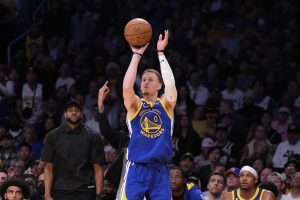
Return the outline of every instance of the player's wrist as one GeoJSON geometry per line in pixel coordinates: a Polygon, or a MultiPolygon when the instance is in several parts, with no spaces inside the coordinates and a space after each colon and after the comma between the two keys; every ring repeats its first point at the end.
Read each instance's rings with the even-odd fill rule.
{"type": "Polygon", "coordinates": [[[136,55],[141,58],[143,55],[142,53],[137,52],[133,52],[133,55],[136,55]]]}

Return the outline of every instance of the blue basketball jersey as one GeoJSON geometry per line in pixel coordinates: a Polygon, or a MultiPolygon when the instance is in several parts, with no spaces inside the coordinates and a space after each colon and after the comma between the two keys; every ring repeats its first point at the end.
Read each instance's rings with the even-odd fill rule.
{"type": "MultiPolygon", "coordinates": [[[[256,191],[252,198],[249,200],[263,200],[262,197],[265,190],[260,188],[256,188],[256,191]]],[[[242,200],[244,199],[240,197],[240,189],[236,189],[238,190],[234,190],[232,193],[232,200],[242,200]]]]}
{"type": "Polygon", "coordinates": [[[128,148],[128,160],[133,161],[139,163],[164,163],[170,161],[172,157],[172,142],[171,137],[173,129],[173,121],[167,112],[160,98],[158,98],[154,104],[150,102],[146,102],[142,100],[142,103],[137,111],[131,118],[132,119],[127,119],[127,123],[129,131],[130,136],[130,140],[128,148]]]}

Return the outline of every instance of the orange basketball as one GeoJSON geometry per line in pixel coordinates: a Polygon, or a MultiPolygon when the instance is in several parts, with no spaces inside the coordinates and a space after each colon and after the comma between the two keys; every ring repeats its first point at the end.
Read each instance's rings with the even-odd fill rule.
{"type": "Polygon", "coordinates": [[[133,46],[142,46],[146,44],[151,40],[152,34],[152,29],[150,24],[145,20],[141,18],[136,18],[131,20],[126,24],[126,25],[124,29],[124,35],[127,42],[133,46]]]}

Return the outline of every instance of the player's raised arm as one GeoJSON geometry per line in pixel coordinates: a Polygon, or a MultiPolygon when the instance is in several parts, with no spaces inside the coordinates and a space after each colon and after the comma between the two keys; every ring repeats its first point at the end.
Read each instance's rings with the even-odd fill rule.
{"type": "Polygon", "coordinates": [[[134,113],[136,111],[139,104],[139,97],[135,94],[134,89],[134,85],[136,78],[138,65],[142,56],[148,45],[147,43],[146,45],[140,48],[133,47],[131,44],[131,48],[133,52],[133,53],[131,61],[125,75],[123,82],[123,91],[124,103],[129,115],[134,113]]]}
{"type": "Polygon", "coordinates": [[[161,72],[163,80],[165,87],[164,95],[162,98],[164,102],[167,107],[168,111],[170,111],[169,109],[173,110],[175,106],[177,98],[177,91],[176,89],[174,76],[171,68],[164,54],[164,50],[166,47],[168,43],[168,37],[169,33],[166,29],[164,33],[164,39],[161,33],[159,37],[157,44],[157,48],[159,59],[161,72]]]}

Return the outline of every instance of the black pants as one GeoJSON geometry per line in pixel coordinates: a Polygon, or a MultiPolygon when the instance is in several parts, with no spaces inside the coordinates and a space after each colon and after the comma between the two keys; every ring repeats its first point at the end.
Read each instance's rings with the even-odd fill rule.
{"type": "Polygon", "coordinates": [[[78,191],[70,193],[66,193],[55,191],[52,192],[52,198],[53,196],[54,200],[95,200],[96,198],[96,193],[94,192],[86,192],[78,191]]]}

